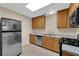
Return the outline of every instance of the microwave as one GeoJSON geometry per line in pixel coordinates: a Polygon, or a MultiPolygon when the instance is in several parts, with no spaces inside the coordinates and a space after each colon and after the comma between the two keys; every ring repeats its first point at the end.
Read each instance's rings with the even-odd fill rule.
{"type": "Polygon", "coordinates": [[[79,28],[79,8],[77,8],[70,17],[70,25],[74,26],[78,26],[79,28]]]}

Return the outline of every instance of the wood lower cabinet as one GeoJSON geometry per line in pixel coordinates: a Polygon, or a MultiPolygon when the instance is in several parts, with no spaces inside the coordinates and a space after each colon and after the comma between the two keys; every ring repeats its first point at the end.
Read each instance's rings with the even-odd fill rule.
{"type": "Polygon", "coordinates": [[[62,57],[63,56],[73,56],[76,55],[71,52],[67,51],[63,51],[62,57]]]}
{"type": "Polygon", "coordinates": [[[53,46],[53,38],[45,36],[43,37],[42,46],[44,47],[52,50],[53,46]]]}
{"type": "Polygon", "coordinates": [[[32,18],[32,28],[34,29],[39,28],[40,30],[40,28],[44,29],[45,27],[45,16],[37,16],[39,17],[32,18]]]}
{"type": "Polygon", "coordinates": [[[29,40],[31,44],[35,44],[35,35],[30,34],[29,38],[31,38],[29,40]]]}
{"type": "Polygon", "coordinates": [[[48,44],[47,40],[48,42],[48,37],[44,36],[43,37],[42,42],[42,46],[46,48],[47,48],[48,44]]]}
{"type": "Polygon", "coordinates": [[[54,38],[53,43],[53,50],[57,52],[61,51],[59,49],[60,46],[59,43],[59,39],[58,38],[54,38]]]}
{"type": "Polygon", "coordinates": [[[53,38],[49,37],[48,36],[47,45],[48,43],[47,47],[48,49],[53,50],[53,38]]]}
{"type": "Polygon", "coordinates": [[[59,45],[60,47],[59,43],[59,39],[57,38],[49,37],[45,36],[43,37],[42,46],[53,51],[58,52],[59,52],[59,45]]]}
{"type": "MultiPolygon", "coordinates": [[[[57,38],[45,36],[43,36],[42,41],[42,47],[47,48],[48,49],[59,53],[59,39],[57,38]]],[[[35,44],[35,40],[37,40],[35,38],[36,36],[32,34],[30,34],[30,40],[29,40],[31,44],[35,44]]]]}

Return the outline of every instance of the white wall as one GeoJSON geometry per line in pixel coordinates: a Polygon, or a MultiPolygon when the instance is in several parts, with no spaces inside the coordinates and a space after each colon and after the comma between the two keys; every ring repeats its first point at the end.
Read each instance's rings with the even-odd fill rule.
{"type": "Polygon", "coordinates": [[[22,21],[22,45],[24,45],[28,43],[29,41],[29,33],[33,32],[32,31],[31,24],[31,19],[27,17],[17,13],[4,8],[0,7],[0,17],[10,18],[13,19],[22,21]]]}
{"type": "Polygon", "coordinates": [[[35,28],[34,33],[49,33],[49,32],[53,33],[58,34],[71,35],[77,35],[75,34],[79,33],[79,28],[66,28],[58,29],[57,26],[57,14],[54,14],[46,16],[46,25],[45,29],[36,29],[35,28]]]}

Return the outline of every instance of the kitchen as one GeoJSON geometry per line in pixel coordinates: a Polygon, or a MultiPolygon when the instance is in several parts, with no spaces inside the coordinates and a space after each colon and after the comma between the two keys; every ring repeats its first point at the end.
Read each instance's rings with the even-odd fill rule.
{"type": "MultiPolygon", "coordinates": [[[[22,26],[21,31],[22,29],[21,37],[23,37],[19,39],[21,40],[20,50],[21,48],[19,56],[21,55],[22,56],[33,56],[33,55],[40,56],[44,55],[45,56],[52,56],[50,55],[55,56],[79,56],[79,25],[78,27],[79,23],[78,19],[79,11],[79,3],[51,3],[44,7],[38,8],[38,10],[33,10],[31,11],[29,7],[29,4],[23,3],[18,4],[18,3],[11,4],[7,3],[2,3],[4,4],[0,4],[0,15],[1,19],[2,17],[4,18],[17,20],[22,22],[21,24],[22,26]],[[39,49],[45,50],[47,51],[42,51],[39,49]],[[48,51],[48,53],[45,52],[48,51]],[[50,52],[52,53],[49,53],[50,52]],[[35,55],[34,54],[35,52],[35,55]]],[[[6,54],[7,56],[10,54],[6,54]]],[[[5,55],[4,53],[3,57],[5,55]]]]}
{"type": "MultiPolygon", "coordinates": [[[[78,13],[77,8],[78,8],[78,4],[74,3],[76,4],[73,3],[71,4],[70,4],[69,8],[64,9],[57,11],[58,12],[54,14],[49,16],[41,16],[33,18],[32,19],[32,29],[34,30],[33,34],[30,34],[30,43],[34,44],[38,46],[41,46],[42,47],[58,53],[59,53],[61,57],[61,55],[66,56],[71,56],[78,55],[79,51],[78,52],[79,47],[78,49],[79,43],[78,43],[79,41],[77,35],[78,29],[77,24],[79,24],[75,22],[77,21],[75,20],[74,19],[74,18],[70,19],[71,16],[72,18],[72,15],[77,15],[79,15],[75,13],[78,13]],[[38,39],[39,42],[37,42],[37,37],[38,39]],[[78,44],[78,45],[77,47],[76,44],[78,44]],[[59,41],[63,40],[62,41],[62,42],[59,41]],[[45,32],[48,31],[47,33],[45,32]],[[45,28],[46,27],[48,28],[45,28]]],[[[76,19],[77,19],[79,18],[76,18],[76,17],[76,16],[75,17],[75,19],[76,19]]]]}

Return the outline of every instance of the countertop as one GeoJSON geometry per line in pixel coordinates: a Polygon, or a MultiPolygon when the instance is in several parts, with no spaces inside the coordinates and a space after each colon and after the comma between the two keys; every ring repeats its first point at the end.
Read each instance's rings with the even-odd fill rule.
{"type": "Polygon", "coordinates": [[[60,38],[64,37],[65,38],[70,38],[77,39],[77,35],[68,35],[56,34],[51,35],[53,34],[50,35],[46,34],[41,34],[31,33],[34,35],[44,36],[53,37],[60,38]]]}

